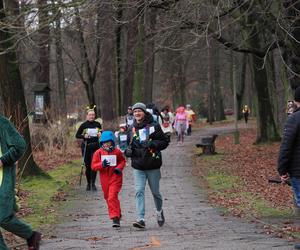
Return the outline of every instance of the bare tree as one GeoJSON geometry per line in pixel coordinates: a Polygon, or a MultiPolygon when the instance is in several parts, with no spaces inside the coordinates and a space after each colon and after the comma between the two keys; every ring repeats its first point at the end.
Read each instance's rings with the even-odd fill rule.
{"type": "MultiPolygon", "coordinates": [[[[15,31],[8,28],[0,29],[0,72],[1,76],[0,81],[0,94],[4,104],[4,115],[10,118],[21,132],[27,143],[27,148],[25,154],[19,162],[19,165],[24,175],[37,175],[43,173],[39,167],[38,167],[33,158],[31,144],[28,116],[23,86],[20,73],[16,52],[16,50],[11,47],[14,42],[11,38],[11,34],[15,34],[15,31]]],[[[18,5],[18,1],[10,1],[10,3],[5,5],[8,9],[4,9],[4,1],[0,1],[0,19],[3,24],[7,23],[7,21],[12,19],[7,19],[6,13],[18,13],[19,6],[18,5]]],[[[19,27],[18,23],[15,24],[19,27]]]]}

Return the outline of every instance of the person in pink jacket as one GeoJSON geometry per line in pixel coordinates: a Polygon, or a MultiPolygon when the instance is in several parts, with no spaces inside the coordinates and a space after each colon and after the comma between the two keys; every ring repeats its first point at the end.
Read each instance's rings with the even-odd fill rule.
{"type": "Polygon", "coordinates": [[[177,141],[183,143],[184,139],[184,135],[186,132],[189,126],[189,122],[187,114],[184,107],[182,106],[181,106],[177,108],[176,113],[174,124],[174,127],[177,133],[177,141]]]}

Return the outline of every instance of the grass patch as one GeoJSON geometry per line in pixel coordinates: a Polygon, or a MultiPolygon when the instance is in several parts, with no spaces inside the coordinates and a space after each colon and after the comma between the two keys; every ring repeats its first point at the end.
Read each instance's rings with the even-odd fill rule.
{"type": "MultiPolygon", "coordinates": [[[[243,185],[243,181],[237,176],[230,175],[224,172],[214,169],[209,171],[206,178],[210,189],[216,193],[220,196],[227,200],[238,201],[235,206],[239,210],[243,211],[245,215],[250,214],[262,218],[271,217],[290,218],[290,209],[283,209],[275,208],[266,201],[249,192],[237,192],[243,185]],[[236,190],[230,193],[229,190],[236,190]]],[[[229,202],[231,207],[233,203],[229,202]]]]}
{"type": "Polygon", "coordinates": [[[56,223],[57,213],[57,208],[60,202],[58,201],[53,201],[53,197],[60,192],[65,192],[71,190],[70,182],[76,178],[80,172],[80,160],[77,160],[70,163],[61,166],[48,172],[50,178],[40,177],[41,176],[22,178],[21,189],[28,191],[30,195],[26,201],[29,207],[34,212],[22,218],[27,222],[30,223],[34,228],[38,228],[43,225],[51,224],[56,223]]]}
{"type": "Polygon", "coordinates": [[[261,198],[257,197],[253,194],[248,192],[243,192],[239,193],[234,196],[239,196],[244,202],[239,207],[240,209],[248,211],[253,214],[257,215],[260,217],[265,217],[263,218],[272,217],[276,217],[289,218],[290,216],[290,210],[288,209],[281,209],[272,207],[269,203],[261,198]]]}
{"type": "Polygon", "coordinates": [[[221,191],[227,189],[237,188],[240,184],[241,186],[241,182],[237,176],[231,176],[224,173],[215,171],[216,170],[211,170],[206,178],[208,182],[210,188],[211,188],[215,191],[221,191]]]}
{"type": "Polygon", "coordinates": [[[202,150],[201,149],[197,149],[197,150],[201,150],[197,152],[204,161],[208,163],[216,163],[220,162],[223,158],[224,156],[224,152],[221,150],[218,151],[218,153],[210,155],[202,154],[202,150]]]}

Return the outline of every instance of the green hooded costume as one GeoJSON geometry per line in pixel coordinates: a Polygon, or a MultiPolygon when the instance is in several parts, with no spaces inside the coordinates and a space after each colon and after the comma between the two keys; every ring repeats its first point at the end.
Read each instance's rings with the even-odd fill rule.
{"type": "MultiPolygon", "coordinates": [[[[11,123],[7,119],[0,115],[0,145],[1,143],[0,159],[3,165],[0,168],[0,227],[22,238],[27,239],[32,236],[33,232],[30,226],[23,222],[17,219],[15,215],[15,195],[16,173],[16,169],[15,162],[22,156],[26,149],[26,144],[24,140],[11,123]]],[[[8,249],[0,232],[0,249],[3,250],[8,249]]]]}

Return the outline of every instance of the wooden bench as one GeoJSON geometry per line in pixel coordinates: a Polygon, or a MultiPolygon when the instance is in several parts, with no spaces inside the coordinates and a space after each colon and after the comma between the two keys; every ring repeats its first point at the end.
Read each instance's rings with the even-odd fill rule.
{"type": "Polygon", "coordinates": [[[210,136],[201,137],[201,139],[200,143],[196,144],[196,147],[199,148],[199,147],[203,149],[202,150],[203,154],[214,154],[215,152],[215,141],[218,135],[215,134],[210,136]]]}

